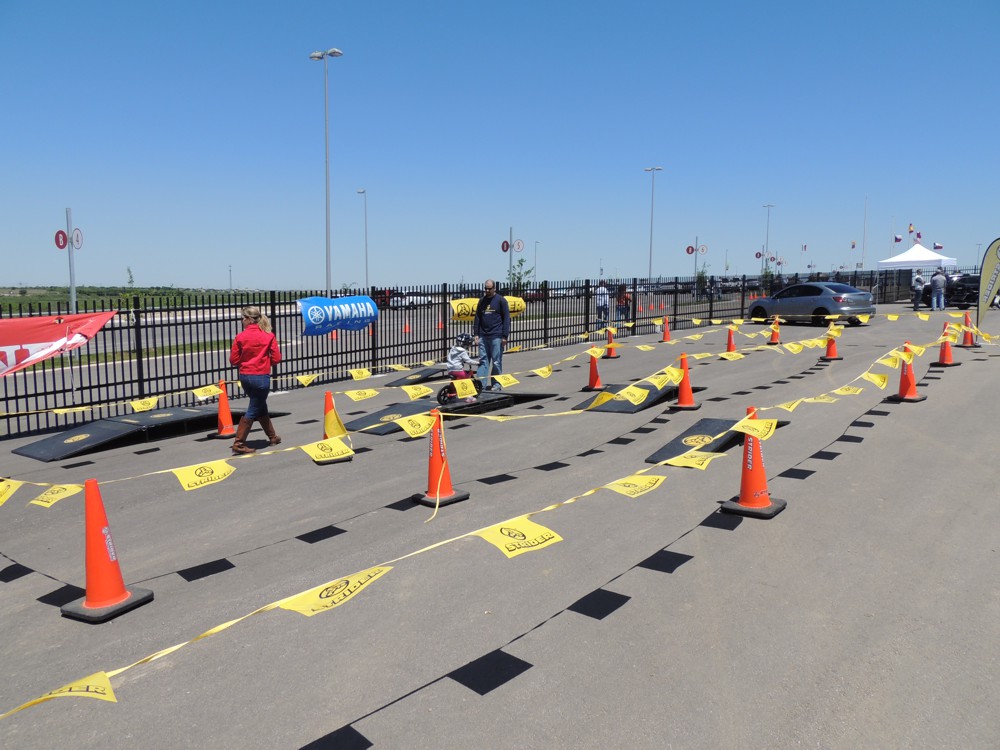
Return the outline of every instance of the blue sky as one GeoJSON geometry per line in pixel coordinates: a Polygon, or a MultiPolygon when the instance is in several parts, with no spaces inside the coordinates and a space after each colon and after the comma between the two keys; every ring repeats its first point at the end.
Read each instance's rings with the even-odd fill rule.
{"type": "Polygon", "coordinates": [[[85,243],[75,254],[76,284],[125,285],[129,267],[137,284],[224,288],[236,288],[321,289],[325,282],[323,66],[308,53],[337,46],[345,55],[329,62],[333,286],[364,283],[364,205],[357,189],[367,189],[369,283],[389,286],[504,277],[508,260],[499,247],[512,228],[541,279],[645,275],[649,261],[651,179],[644,167],[656,165],[653,275],[691,275],[695,262],[684,250],[698,238],[709,274],[756,273],[764,240],[792,273],[813,262],[822,271],[863,261],[866,268],[910,244],[890,245],[911,223],[962,265],[973,265],[999,231],[997,177],[1000,159],[995,41],[1000,5],[996,0],[840,2],[578,2],[441,0],[437,2],[98,2],[0,0],[0,254],[0,286],[68,284],[68,258],[52,242],[69,206],[85,243]]]}

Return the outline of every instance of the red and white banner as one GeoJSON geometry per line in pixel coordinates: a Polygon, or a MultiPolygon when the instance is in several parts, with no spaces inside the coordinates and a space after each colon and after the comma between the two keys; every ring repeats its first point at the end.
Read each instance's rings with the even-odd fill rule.
{"type": "Polygon", "coordinates": [[[30,366],[61,353],[80,347],[96,334],[118,311],[113,311],[97,313],[0,319],[0,377],[30,366]]]}

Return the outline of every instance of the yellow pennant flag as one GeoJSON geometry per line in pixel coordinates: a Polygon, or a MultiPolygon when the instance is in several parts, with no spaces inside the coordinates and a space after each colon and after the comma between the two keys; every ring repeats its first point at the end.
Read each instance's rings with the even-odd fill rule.
{"type": "Polygon", "coordinates": [[[347,602],[376,580],[391,570],[391,566],[377,566],[338,580],[327,583],[278,602],[280,608],[310,616],[332,609],[347,602]]]}
{"type": "Polygon", "coordinates": [[[858,315],[858,319],[862,324],[866,324],[869,322],[871,315],[869,314],[858,315]]]}
{"type": "Polygon", "coordinates": [[[666,478],[666,476],[645,474],[634,474],[604,485],[603,487],[628,497],[633,498],[638,497],[651,491],[660,486],[666,478]]]}
{"type": "Polygon", "coordinates": [[[946,313],[951,317],[956,318],[964,318],[964,313],[960,312],[950,312],[946,313]]]}
{"type": "Polygon", "coordinates": [[[930,316],[926,313],[917,313],[917,315],[918,319],[922,321],[926,321],[930,319],[930,316]]]}
{"type": "Polygon", "coordinates": [[[881,364],[885,366],[889,367],[893,369],[898,369],[900,365],[900,358],[896,356],[888,356],[888,355],[877,360],[877,364],[881,364]]]}
{"type": "Polygon", "coordinates": [[[838,314],[831,314],[833,315],[828,315],[824,316],[824,320],[834,321],[838,320],[841,316],[838,314]]]}
{"type": "Polygon", "coordinates": [[[803,347],[800,343],[791,342],[783,345],[785,349],[794,354],[802,353],[803,347]]]}
{"type": "Polygon", "coordinates": [[[635,323],[636,322],[630,321],[628,322],[623,323],[624,327],[630,328],[634,327],[635,323]]]}
{"type": "Polygon", "coordinates": [[[400,418],[391,421],[399,425],[411,438],[417,438],[429,432],[435,423],[435,418],[427,414],[418,414],[400,418]]]}
{"type": "Polygon", "coordinates": [[[319,374],[308,374],[306,375],[301,375],[295,376],[298,381],[302,386],[306,387],[312,384],[317,378],[319,374]]]}
{"type": "Polygon", "coordinates": [[[561,537],[555,532],[530,520],[525,515],[480,530],[472,533],[498,548],[509,559],[513,558],[526,552],[537,551],[562,541],[561,537]]]}
{"type": "Polygon", "coordinates": [[[902,360],[908,364],[912,364],[914,356],[913,351],[899,351],[895,352],[902,360]]]}
{"type": "Polygon", "coordinates": [[[588,349],[584,353],[593,357],[599,358],[603,356],[605,349],[596,346],[588,349]]]}
{"type": "Polygon", "coordinates": [[[430,359],[432,360],[425,360],[420,363],[426,367],[430,367],[436,364],[436,360],[430,359]]]}
{"type": "Polygon", "coordinates": [[[552,365],[546,365],[545,367],[537,369],[530,371],[543,378],[548,378],[552,374],[553,370],[552,365]]]}
{"type": "Polygon", "coordinates": [[[694,334],[684,337],[685,338],[693,341],[697,341],[701,340],[704,336],[704,334],[698,333],[699,334],[694,334]]]}
{"type": "Polygon", "coordinates": [[[390,364],[386,366],[393,371],[402,372],[407,371],[411,368],[401,364],[390,364]]]}
{"type": "Polygon", "coordinates": [[[25,703],[12,710],[0,715],[0,720],[20,711],[57,697],[84,697],[97,699],[110,702],[117,702],[107,674],[102,671],[66,685],[25,703]]]}
{"type": "Polygon", "coordinates": [[[650,383],[659,390],[661,390],[669,384],[676,384],[680,380],[674,380],[671,375],[664,372],[656,373],[644,379],[646,381],[650,383]]]}
{"type": "Polygon", "coordinates": [[[618,331],[616,327],[611,326],[607,326],[605,330],[609,331],[613,335],[617,335],[618,331]]]}
{"type": "Polygon", "coordinates": [[[815,397],[805,398],[804,401],[810,403],[835,403],[839,400],[827,394],[821,394],[815,397]]]}
{"type": "Polygon", "coordinates": [[[219,460],[206,463],[193,465],[170,470],[177,478],[185,491],[189,491],[222,481],[232,474],[235,470],[226,460],[219,460]]]}
{"type": "Polygon", "coordinates": [[[652,319],[652,323],[657,326],[662,326],[663,324],[664,318],[660,317],[661,318],[656,318],[652,319]]]}
{"type": "Polygon", "coordinates": [[[642,344],[635,347],[640,350],[645,352],[654,351],[655,347],[650,345],[642,344]]]}
{"type": "Polygon", "coordinates": [[[477,397],[477,391],[474,383],[471,378],[454,380],[452,384],[455,389],[457,397],[463,399],[477,397]]]}
{"type": "Polygon", "coordinates": [[[377,389],[366,389],[360,390],[345,391],[344,394],[355,401],[359,401],[371,398],[377,396],[379,392],[377,389]]]}
{"type": "Polygon", "coordinates": [[[826,332],[826,336],[837,338],[841,337],[843,331],[842,327],[831,325],[826,332]]]}
{"type": "Polygon", "coordinates": [[[85,406],[79,407],[57,408],[51,409],[52,413],[59,415],[73,413],[86,412],[91,410],[91,407],[85,406]]]}
{"type": "Polygon", "coordinates": [[[50,487],[41,494],[28,503],[48,508],[60,500],[69,497],[78,493],[84,489],[84,485],[72,484],[65,485],[54,485],[50,487]]]}
{"type": "Polygon", "coordinates": [[[885,389],[888,382],[888,375],[866,372],[861,375],[861,377],[874,384],[879,388],[883,390],[885,389]]]}
{"type": "Polygon", "coordinates": [[[912,354],[918,357],[923,356],[927,348],[916,344],[910,343],[909,347],[912,354]]]}
{"type": "Polygon", "coordinates": [[[513,375],[505,374],[501,374],[499,375],[493,375],[493,379],[504,387],[510,387],[518,384],[519,382],[513,375]]]}
{"type": "Polygon", "coordinates": [[[402,386],[402,390],[407,393],[411,401],[418,399],[433,393],[433,389],[429,387],[421,385],[408,385],[402,386]]]}
{"type": "Polygon", "coordinates": [[[348,369],[348,371],[354,380],[363,380],[371,377],[372,373],[370,369],[364,368],[348,369]]]}
{"type": "Polygon", "coordinates": [[[605,391],[600,392],[586,409],[594,409],[616,398],[616,394],[605,391]]]}
{"type": "Polygon", "coordinates": [[[762,441],[769,439],[777,429],[777,419],[757,419],[749,417],[744,417],[731,428],[731,431],[743,433],[757,438],[762,441]]]}
{"type": "Polygon", "coordinates": [[[22,481],[9,479],[0,480],[0,507],[25,483],[22,481]]]}
{"type": "Polygon", "coordinates": [[[696,318],[692,318],[692,324],[696,326],[701,324],[702,323],[702,319],[696,318]]]}
{"type": "Polygon", "coordinates": [[[826,339],[810,339],[801,341],[802,346],[806,348],[814,348],[825,347],[826,343],[826,339]]]}
{"type": "Polygon", "coordinates": [[[900,318],[898,314],[887,314],[887,320],[892,321],[896,321],[900,318]]]}
{"type": "Polygon", "coordinates": [[[131,408],[136,412],[142,412],[151,410],[157,407],[159,399],[159,397],[151,397],[149,398],[130,401],[131,408]]]}
{"type": "Polygon", "coordinates": [[[718,354],[722,358],[731,361],[736,361],[741,359],[745,357],[745,355],[739,352],[726,352],[718,354]]]}
{"type": "Polygon", "coordinates": [[[305,445],[299,446],[316,463],[337,462],[348,460],[354,455],[354,451],[349,447],[338,437],[333,437],[305,445]]]}
{"type": "Polygon", "coordinates": [[[793,410],[804,401],[800,398],[792,401],[781,403],[776,405],[777,408],[781,408],[789,412],[795,411],[793,410]]]}
{"type": "Polygon", "coordinates": [[[337,438],[347,436],[348,432],[334,406],[331,410],[325,413],[324,424],[324,434],[330,438],[337,438]]]}
{"type": "Polygon", "coordinates": [[[738,331],[738,327],[744,325],[742,324],[746,324],[744,319],[733,319],[732,322],[733,326],[735,326],[734,331],[738,331]]]}
{"type": "Polygon", "coordinates": [[[831,392],[838,395],[857,395],[863,392],[863,388],[856,386],[845,385],[831,392]]]}
{"type": "MultiPolygon", "coordinates": [[[[522,351],[522,349],[521,345],[513,345],[515,346],[510,346],[505,349],[506,352],[515,353],[513,352],[518,352],[522,351]]],[[[512,315],[513,317],[513,312],[512,315]]]]}
{"type": "Polygon", "coordinates": [[[743,334],[744,335],[748,338],[754,338],[761,334],[757,332],[752,332],[743,334]]]}
{"type": "Polygon", "coordinates": [[[710,323],[713,325],[721,325],[722,323],[721,319],[710,319],[710,323]]]}
{"type": "Polygon", "coordinates": [[[669,378],[670,382],[676,385],[680,383],[683,378],[683,370],[679,368],[671,366],[669,366],[663,369],[663,374],[669,378]]]}
{"type": "Polygon", "coordinates": [[[208,386],[202,387],[191,391],[197,398],[202,399],[216,396],[222,393],[222,390],[216,385],[210,385],[208,386]]]}
{"type": "Polygon", "coordinates": [[[690,468],[705,470],[712,460],[723,457],[727,454],[723,453],[705,452],[695,449],[678,456],[668,459],[664,463],[677,467],[690,468]]]}
{"type": "Polygon", "coordinates": [[[452,321],[461,322],[473,322],[475,318],[475,313],[479,300],[475,298],[464,298],[450,301],[452,310],[452,321]]]}
{"type": "Polygon", "coordinates": [[[698,360],[710,358],[716,355],[710,352],[698,352],[690,355],[693,359],[698,360]]]}
{"type": "Polygon", "coordinates": [[[649,391],[643,388],[638,387],[634,385],[630,385],[614,395],[615,400],[627,400],[634,405],[638,405],[644,402],[649,395],[649,391]]]}

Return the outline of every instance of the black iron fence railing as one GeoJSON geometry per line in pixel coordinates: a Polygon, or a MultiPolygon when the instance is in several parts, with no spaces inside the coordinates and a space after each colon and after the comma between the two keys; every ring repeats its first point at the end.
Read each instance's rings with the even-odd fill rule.
{"type": "MultiPolygon", "coordinates": [[[[206,294],[180,308],[171,297],[139,297],[79,304],[78,312],[118,310],[118,314],[85,346],[2,378],[3,407],[0,422],[0,436],[24,435],[132,412],[130,401],[157,396],[157,407],[175,407],[203,403],[191,390],[224,381],[229,398],[242,397],[229,356],[231,342],[241,328],[240,309],[247,305],[258,305],[270,318],[284,357],[274,372],[273,390],[291,390],[303,387],[302,376],[312,384],[351,380],[350,369],[365,368],[381,374],[399,365],[411,367],[426,361],[441,361],[456,333],[472,330],[472,323],[452,321],[452,299],[481,297],[481,289],[444,283],[432,286],[368,290],[380,308],[379,321],[363,331],[339,331],[329,336],[305,336],[297,299],[324,294],[316,291],[235,292],[206,294]]],[[[692,319],[745,318],[754,299],[808,277],[765,275],[757,277],[709,276],[644,279],[608,279],[611,323],[631,322],[635,333],[658,331],[655,321],[667,315],[673,330],[692,327],[692,319]],[[629,307],[619,314],[615,298],[622,287],[629,293],[629,307]]],[[[513,320],[510,345],[525,348],[579,344],[583,333],[599,329],[594,299],[597,279],[544,283],[501,292],[523,297],[527,310],[513,320]]],[[[838,280],[875,293],[877,304],[908,300],[911,271],[822,274],[821,278],[838,280]]],[[[0,317],[68,314],[68,305],[12,305],[0,306],[0,317]]]]}

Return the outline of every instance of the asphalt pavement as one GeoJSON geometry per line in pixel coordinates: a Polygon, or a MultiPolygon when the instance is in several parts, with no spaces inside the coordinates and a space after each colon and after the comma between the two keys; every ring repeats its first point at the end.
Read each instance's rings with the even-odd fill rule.
{"type": "MultiPolygon", "coordinates": [[[[352,434],[353,461],[320,466],[299,448],[323,438],[323,387],[271,394],[282,445],[269,450],[258,427],[250,438],[262,451],[240,459],[206,430],[45,463],[10,453],[38,436],[3,440],[3,475],[24,483],[0,508],[0,605],[4,626],[0,714],[69,685],[76,689],[0,719],[0,746],[30,750],[68,745],[77,748],[995,748],[999,746],[1000,528],[994,519],[1000,470],[991,449],[1000,408],[995,392],[1000,355],[993,345],[952,349],[956,367],[937,368],[942,321],[962,322],[941,312],[918,317],[901,306],[885,306],[869,325],[845,328],[835,342],[842,360],[823,363],[822,328],[782,326],[780,346],[767,346],[766,328],[746,322],[735,336],[739,357],[725,359],[726,327],[708,323],[662,344],[657,336],[626,337],[618,360],[598,360],[602,383],[630,384],[688,357],[698,410],[677,411],[667,401],[631,414],[573,411],[588,396],[589,344],[508,354],[504,366],[521,382],[509,390],[541,397],[497,412],[444,422],[451,481],[471,498],[435,511],[410,499],[428,489],[428,436],[352,434]],[[706,418],[740,420],[751,406],[784,424],[761,444],[769,490],[788,507],[769,521],[719,513],[720,504],[741,493],[742,445],[698,469],[646,464],[647,457],[706,418]],[[51,485],[79,484],[97,478],[126,584],[154,590],[155,601],[97,626],[62,617],[58,607],[85,587],[83,492],[44,507],[29,502],[51,485]],[[912,361],[920,403],[886,401],[899,390],[901,364],[889,355],[907,340],[925,348],[912,361]],[[173,470],[219,460],[236,469],[226,479],[186,492],[173,470]],[[638,497],[627,493],[652,475],[663,482],[638,497]],[[277,605],[318,607],[311,617],[277,605]]],[[[337,411],[345,422],[408,399],[376,377],[377,397],[357,402],[336,394],[337,411]]]]}

